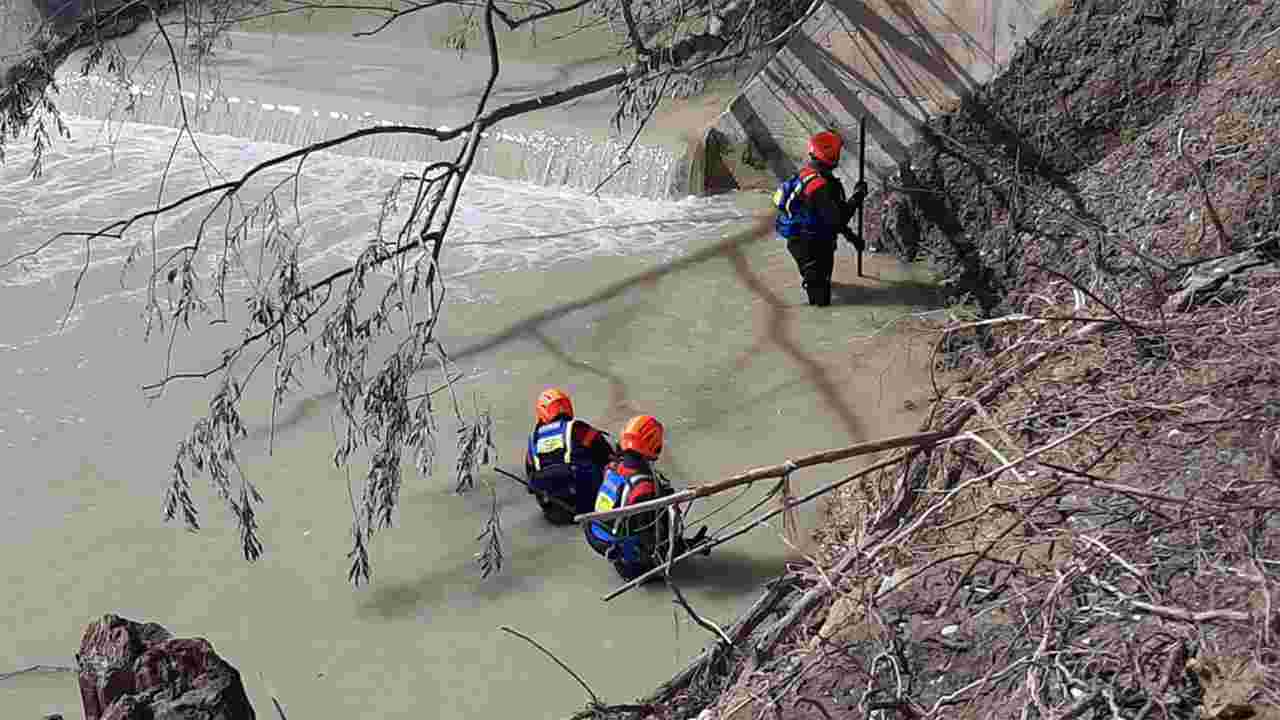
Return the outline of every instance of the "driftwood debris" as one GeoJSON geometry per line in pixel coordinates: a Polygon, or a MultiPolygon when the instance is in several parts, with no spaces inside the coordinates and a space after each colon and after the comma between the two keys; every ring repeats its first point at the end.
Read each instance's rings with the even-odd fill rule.
{"type": "Polygon", "coordinates": [[[1269,263],[1268,259],[1255,252],[1246,252],[1233,255],[1205,265],[1189,269],[1181,283],[1181,289],[1169,298],[1165,306],[1166,312],[1187,312],[1226,290],[1238,281],[1249,271],[1269,263]]]}

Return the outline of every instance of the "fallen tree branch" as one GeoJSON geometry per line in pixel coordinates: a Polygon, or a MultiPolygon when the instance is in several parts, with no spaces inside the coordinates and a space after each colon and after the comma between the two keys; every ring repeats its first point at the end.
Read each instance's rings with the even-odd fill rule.
{"type": "Polygon", "coordinates": [[[708,648],[681,671],[661,686],[645,701],[650,704],[654,704],[686,687],[698,672],[713,665],[733,648],[739,646],[774,609],[778,603],[792,588],[798,579],[795,575],[786,575],[771,582],[760,596],[747,611],[743,613],[727,632],[731,642],[729,647],[720,642],[708,648]]]}
{"type": "MultiPolygon", "coordinates": [[[[937,431],[892,437],[819,452],[780,464],[750,470],[722,481],[702,485],[682,491],[666,497],[613,510],[587,513],[576,516],[575,521],[579,523],[595,520],[619,518],[701,498],[756,481],[783,477],[801,468],[837,462],[868,454],[896,448],[930,446],[948,438],[955,433],[937,431]]],[[[837,487],[850,479],[846,478],[835,485],[837,487]]],[[[888,464],[899,462],[895,460],[888,464]]]]}
{"type": "Polygon", "coordinates": [[[1143,337],[1138,327],[1107,302],[1073,278],[1065,274],[1036,263],[1028,263],[1028,267],[1052,275],[1069,283],[1074,288],[1101,305],[1105,309],[1114,315],[1117,321],[1122,324],[1136,339],[1143,337]]]}
{"type": "Polygon", "coordinates": [[[1080,479],[1063,478],[1062,482],[1066,484],[1077,485],[1153,501],[1183,505],[1205,504],[1233,510],[1248,509],[1253,510],[1280,511],[1280,506],[1263,504],[1243,504],[1239,502],[1231,502],[1204,496],[1186,497],[1179,497],[1112,482],[1094,475],[1071,468],[1043,461],[1036,461],[1041,466],[1080,478],[1080,479]]]}
{"type": "Polygon", "coordinates": [[[1050,442],[1024,454],[1016,460],[1005,463],[993,470],[970,479],[948,492],[942,499],[930,505],[909,524],[886,539],[884,545],[891,545],[899,542],[923,526],[924,522],[939,510],[948,506],[963,491],[981,482],[992,480],[1001,474],[1015,467],[1063,444],[1103,421],[1128,410],[1127,408],[1120,408],[1091,419],[1072,431],[1050,442]]]}
{"type": "MultiPolygon", "coordinates": [[[[972,397],[981,405],[989,404],[1009,385],[1029,373],[1070,343],[1084,339],[1108,327],[1110,323],[1089,324],[994,378],[972,397]]],[[[865,554],[869,554],[883,543],[886,533],[890,531],[885,520],[905,513],[913,496],[910,486],[909,468],[914,456],[920,450],[913,450],[906,458],[908,471],[904,471],[898,482],[901,490],[897,501],[883,513],[880,520],[875,524],[879,534],[868,537],[863,543],[851,548],[837,563],[829,575],[838,576],[848,571],[865,554]]],[[[794,604],[783,618],[778,621],[756,648],[757,652],[767,653],[794,623],[806,614],[831,591],[825,584],[811,589],[794,604]]],[[[977,412],[973,403],[965,403],[942,419],[943,437],[954,436],[977,412]]]]}
{"type": "Polygon", "coordinates": [[[0,681],[8,680],[25,674],[42,673],[69,673],[76,672],[76,668],[68,666],[54,665],[47,665],[37,664],[14,671],[4,673],[0,673],[0,681]]]}
{"type": "Polygon", "coordinates": [[[1180,128],[1176,144],[1177,154],[1186,166],[1188,171],[1194,178],[1200,190],[1208,213],[1219,235],[1219,253],[1224,253],[1226,245],[1230,243],[1224,224],[1213,202],[1203,177],[1199,170],[1183,152],[1183,141],[1186,128],[1180,128]]]}
{"type": "Polygon", "coordinates": [[[898,457],[871,466],[863,470],[817,489],[799,498],[783,503],[781,507],[775,509],[724,537],[700,543],[674,559],[642,574],[616,589],[601,599],[606,602],[643,583],[652,577],[665,572],[668,568],[691,556],[708,551],[715,547],[734,539],[766,523],[770,519],[786,512],[790,509],[810,501],[871,473],[902,462],[904,458],[898,457]]]}
{"type": "Polygon", "coordinates": [[[1234,610],[1218,609],[1199,611],[1193,611],[1182,608],[1158,605],[1134,599],[1110,583],[1101,580],[1090,574],[1089,579],[1098,587],[1112,594],[1135,610],[1170,620],[1196,624],[1218,621],[1239,622],[1248,622],[1253,620],[1252,613],[1234,610]]]}
{"type": "Polygon", "coordinates": [[[732,646],[733,642],[725,632],[716,624],[698,614],[688,601],[676,583],[668,581],[668,586],[675,596],[673,603],[683,608],[692,620],[701,627],[716,636],[719,641],[727,646],[732,646]]]}
{"type": "MultiPolygon", "coordinates": [[[[1020,364],[996,376],[973,396],[973,400],[984,406],[989,404],[1011,384],[1034,370],[1047,359],[1060,351],[1070,343],[1085,339],[1107,327],[1113,323],[1095,322],[1087,325],[1043,350],[1030,357],[1020,364]]],[[[963,425],[976,414],[976,410],[971,403],[966,403],[945,417],[941,425],[953,435],[958,433],[963,425]]]]}

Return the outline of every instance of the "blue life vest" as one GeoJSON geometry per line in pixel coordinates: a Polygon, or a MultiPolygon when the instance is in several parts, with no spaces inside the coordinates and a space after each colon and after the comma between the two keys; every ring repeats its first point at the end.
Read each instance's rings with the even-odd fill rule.
{"type": "Polygon", "coordinates": [[[533,489],[563,498],[584,495],[579,504],[585,505],[590,502],[590,489],[596,486],[601,470],[590,458],[590,449],[576,445],[573,441],[574,420],[561,418],[540,426],[529,436],[528,451],[534,470],[529,482],[533,489]]]}
{"type": "Polygon", "coordinates": [[[530,435],[528,442],[528,452],[536,471],[557,464],[571,464],[574,447],[572,441],[572,428],[574,421],[561,418],[540,426],[530,435]]]}
{"type": "MultiPolygon", "coordinates": [[[[637,468],[619,461],[609,464],[597,495],[594,510],[602,512],[656,498],[657,494],[657,483],[653,477],[637,468]]],[[[590,545],[599,553],[610,559],[630,564],[645,562],[640,535],[629,528],[631,518],[624,517],[609,521],[592,521],[588,523],[587,532],[590,545]]]]}
{"type": "Polygon", "coordinates": [[[806,238],[828,234],[834,234],[839,228],[827,228],[809,201],[810,195],[809,186],[816,180],[823,179],[821,174],[809,167],[805,167],[782,184],[774,193],[773,200],[778,212],[775,221],[775,229],[778,235],[785,239],[806,238]]]}

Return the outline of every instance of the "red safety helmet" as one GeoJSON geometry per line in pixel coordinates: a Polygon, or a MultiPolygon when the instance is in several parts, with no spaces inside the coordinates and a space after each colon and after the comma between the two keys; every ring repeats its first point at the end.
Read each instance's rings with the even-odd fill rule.
{"type": "Polygon", "coordinates": [[[563,413],[572,417],[574,413],[571,400],[568,394],[559,388],[549,388],[540,394],[535,405],[535,415],[538,422],[543,423],[550,422],[563,413]]]}
{"type": "Polygon", "coordinates": [[[836,132],[824,131],[815,135],[809,140],[808,147],[809,155],[815,159],[828,165],[834,166],[839,164],[843,144],[843,140],[836,132]]]}
{"type": "Polygon", "coordinates": [[[664,429],[662,424],[655,418],[649,415],[641,415],[632,418],[625,427],[621,436],[621,449],[626,450],[632,450],[650,460],[656,460],[663,450],[664,429]]]}

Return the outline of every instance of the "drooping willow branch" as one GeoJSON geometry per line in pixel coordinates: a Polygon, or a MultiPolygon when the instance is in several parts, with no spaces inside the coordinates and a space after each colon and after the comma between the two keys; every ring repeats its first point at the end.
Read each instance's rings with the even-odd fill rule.
{"type": "MultiPolygon", "coordinates": [[[[148,393],[162,392],[173,380],[218,380],[207,413],[178,446],[164,503],[165,515],[198,529],[198,514],[190,493],[190,475],[208,472],[216,492],[236,517],[246,558],[255,559],[262,549],[252,508],[262,497],[241,468],[237,447],[248,435],[239,406],[246,388],[260,366],[273,365],[269,446],[275,442],[276,409],[285,393],[300,383],[298,365],[306,354],[323,356],[323,373],[334,382],[343,429],[336,437],[335,464],[346,465],[359,447],[372,451],[361,508],[352,495],[353,537],[350,578],[358,583],[369,579],[368,541],[377,528],[389,526],[398,500],[401,452],[415,450],[419,472],[426,474],[435,455],[435,428],[430,392],[410,397],[410,381],[435,366],[435,333],[445,293],[440,278],[441,257],[459,199],[487,129],[510,118],[559,105],[606,90],[658,81],[665,87],[683,62],[692,73],[718,60],[700,53],[707,33],[679,38],[680,29],[665,45],[633,32],[636,55],[654,54],[661,64],[637,63],[572,86],[491,109],[489,105],[502,69],[495,26],[499,21],[510,29],[587,7],[587,0],[550,4],[519,17],[495,0],[486,0],[482,17],[490,70],[470,123],[452,129],[399,125],[363,128],[267,158],[229,180],[207,178],[204,186],[109,223],[89,232],[62,232],[0,264],[0,269],[37,257],[60,241],[75,240],[85,245],[85,259],[69,308],[75,307],[95,240],[122,240],[140,224],[207,202],[192,238],[161,259],[153,241],[147,322],[172,320],[163,377],[143,388],[148,393]],[[431,164],[414,178],[418,187],[398,232],[383,227],[404,184],[392,188],[379,219],[375,241],[348,265],[317,279],[306,278],[300,265],[300,240],[283,228],[275,193],[293,184],[295,210],[302,166],[312,153],[330,151],[354,142],[385,136],[418,136],[440,143],[466,139],[453,161],[431,164]],[[247,328],[208,369],[174,372],[169,366],[180,325],[190,334],[192,316],[211,311],[197,261],[221,211],[228,215],[211,283],[226,323],[227,287],[259,209],[265,206],[263,248],[273,245],[272,269],[255,275],[242,266],[250,288],[247,328]],[[283,167],[290,171],[241,222],[233,219],[250,184],[283,167]],[[375,341],[391,333],[405,334],[371,374],[375,341]],[[369,286],[380,269],[394,276],[380,297],[369,286]],[[169,308],[162,310],[156,290],[168,273],[169,308]],[[420,292],[429,297],[423,318],[415,310],[420,292]]],[[[459,488],[470,487],[474,462],[484,462],[491,442],[491,419],[476,405],[474,422],[456,411],[460,433],[459,488]]],[[[747,24],[721,21],[714,27],[721,60],[735,59],[756,43],[747,24]]],[[[182,28],[200,37],[184,39],[199,59],[207,55],[212,37],[232,21],[230,0],[218,22],[209,25],[200,14],[182,28]]],[[[22,72],[48,77],[74,45],[45,48],[22,72]]],[[[177,24],[167,26],[153,14],[174,71],[181,73],[177,24]]],[[[445,385],[452,393],[453,373],[442,363],[445,385]]],[[[723,12],[732,14],[756,4],[731,4],[723,12]]],[[[501,548],[495,534],[489,543],[501,563],[501,548]]],[[[467,4],[455,0],[412,7],[405,14],[436,4],[467,4]]],[[[487,527],[499,533],[496,509],[487,527]]],[[[181,130],[192,136],[188,121],[181,130]]],[[[673,8],[682,15],[692,8],[673,8]]]]}

